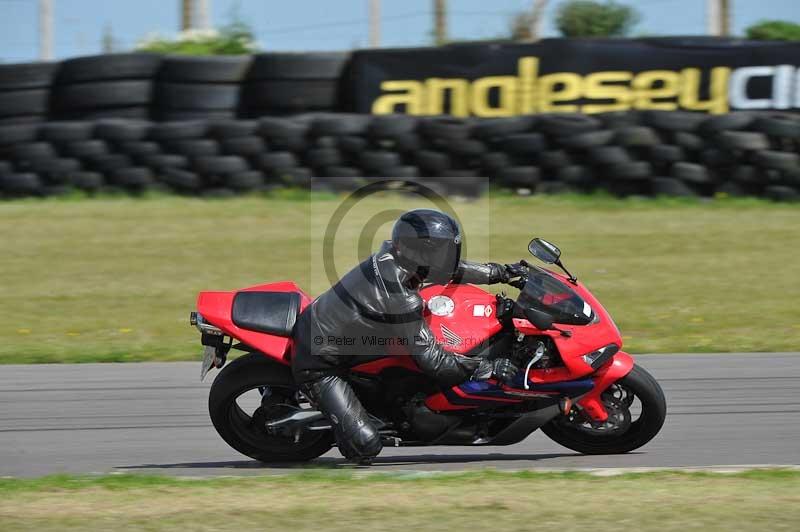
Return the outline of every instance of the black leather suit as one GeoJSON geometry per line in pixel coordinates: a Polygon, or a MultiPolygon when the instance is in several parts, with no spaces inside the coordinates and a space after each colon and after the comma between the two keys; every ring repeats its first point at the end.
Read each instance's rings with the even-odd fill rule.
{"type": "MultiPolygon", "coordinates": [[[[451,386],[469,379],[480,362],[448,352],[438,343],[423,317],[424,302],[419,293],[420,281],[397,263],[392,243],[387,241],[380,250],[349,272],[334,286],[315,300],[298,318],[294,334],[297,345],[291,368],[302,390],[331,421],[342,454],[347,458],[360,459],[376,456],[381,451],[381,440],[377,429],[345,379],[349,368],[393,353],[410,355],[422,371],[445,386],[451,386]]],[[[499,265],[461,261],[452,282],[480,284],[491,284],[502,281],[503,270],[499,265]]]]}

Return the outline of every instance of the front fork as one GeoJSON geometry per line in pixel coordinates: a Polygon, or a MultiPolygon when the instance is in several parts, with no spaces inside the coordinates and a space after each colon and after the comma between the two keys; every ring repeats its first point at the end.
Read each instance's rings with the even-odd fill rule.
{"type": "Polygon", "coordinates": [[[632,370],[634,363],[633,358],[627,353],[620,351],[614,355],[611,361],[603,367],[598,370],[592,377],[595,384],[592,390],[583,396],[577,403],[588,415],[592,420],[600,423],[605,422],[608,418],[608,413],[601,399],[601,394],[615,382],[622,378],[632,370]]]}

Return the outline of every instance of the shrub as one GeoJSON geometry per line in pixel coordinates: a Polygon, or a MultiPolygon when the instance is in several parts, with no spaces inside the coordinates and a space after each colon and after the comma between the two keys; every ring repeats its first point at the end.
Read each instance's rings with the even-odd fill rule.
{"type": "Polygon", "coordinates": [[[634,8],[611,1],[603,2],[588,0],[569,0],[560,7],[556,16],[556,24],[560,32],[566,37],[610,37],[626,35],[639,18],[638,12],[634,8]]]}
{"type": "Polygon", "coordinates": [[[221,31],[213,30],[189,30],[181,32],[173,40],[156,35],[149,37],[138,44],[137,49],[143,51],[162,53],[169,53],[193,55],[228,55],[249,54],[259,50],[254,36],[249,27],[241,23],[236,23],[224,27],[221,31]]]}
{"type": "Polygon", "coordinates": [[[758,40],[772,40],[791,41],[800,40],[800,24],[793,23],[779,20],[763,20],[751,26],[746,29],[746,34],[749,39],[758,40]]]}

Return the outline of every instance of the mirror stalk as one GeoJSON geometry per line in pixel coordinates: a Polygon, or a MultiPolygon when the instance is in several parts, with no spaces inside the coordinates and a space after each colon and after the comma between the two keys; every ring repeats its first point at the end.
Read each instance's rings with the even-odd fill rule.
{"type": "Polygon", "coordinates": [[[576,285],[577,285],[577,278],[573,275],[564,267],[562,263],[559,258],[554,264],[564,271],[564,273],[568,276],[568,280],[571,284],[576,285]]]}

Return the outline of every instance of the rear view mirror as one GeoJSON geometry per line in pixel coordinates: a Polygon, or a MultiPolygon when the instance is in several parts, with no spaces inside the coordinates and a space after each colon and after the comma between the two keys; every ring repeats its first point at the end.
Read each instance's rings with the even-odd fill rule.
{"type": "Polygon", "coordinates": [[[553,244],[541,238],[535,238],[529,243],[528,250],[533,256],[548,264],[554,264],[558,262],[561,254],[561,252],[559,248],[553,244]]]}
{"type": "Polygon", "coordinates": [[[553,319],[547,313],[531,308],[527,308],[523,311],[526,318],[530,322],[539,330],[550,330],[553,326],[553,319]]]}

